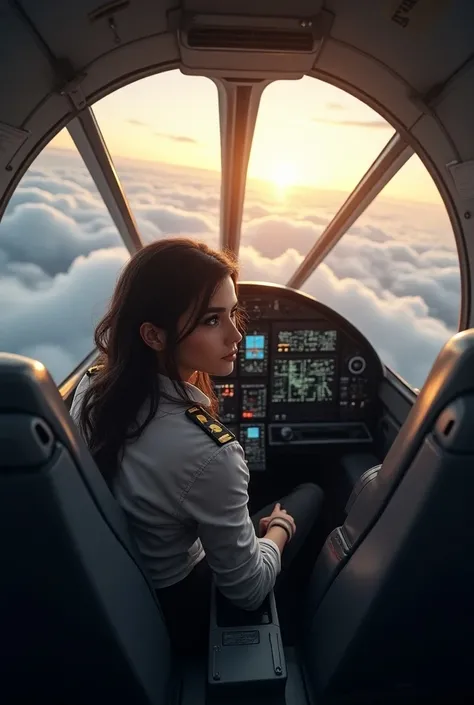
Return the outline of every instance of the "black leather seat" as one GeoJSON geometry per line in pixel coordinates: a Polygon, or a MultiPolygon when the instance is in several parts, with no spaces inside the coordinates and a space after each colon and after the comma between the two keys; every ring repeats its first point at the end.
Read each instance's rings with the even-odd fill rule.
{"type": "Polygon", "coordinates": [[[127,530],[125,520],[88,453],[49,374],[42,365],[18,356],[0,353],[0,533],[1,549],[0,616],[2,651],[0,662],[0,701],[5,703],[81,705],[129,703],[135,705],[160,705],[168,701],[171,669],[171,655],[168,636],[156,598],[127,530]]]}
{"type": "Polygon", "coordinates": [[[349,509],[345,524],[331,533],[316,564],[310,584],[305,645],[307,674],[322,702],[400,703],[405,702],[456,703],[474,700],[471,659],[474,628],[474,329],[453,336],[442,350],[414,406],[382,465],[363,478],[349,509]]]}

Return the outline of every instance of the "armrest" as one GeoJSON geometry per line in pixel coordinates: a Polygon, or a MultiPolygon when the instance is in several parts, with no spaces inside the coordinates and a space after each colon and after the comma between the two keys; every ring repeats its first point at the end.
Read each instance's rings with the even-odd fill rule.
{"type": "Polygon", "coordinates": [[[381,459],[377,457],[374,453],[368,452],[354,452],[345,454],[342,456],[340,461],[346,480],[349,484],[352,490],[357,483],[361,476],[367,469],[375,466],[381,462],[381,459]]]}
{"type": "Polygon", "coordinates": [[[348,514],[358,497],[365,488],[374,480],[375,480],[382,466],[383,465],[379,464],[366,470],[359,478],[355,484],[351,494],[347,503],[345,509],[346,514],[348,514]]]}
{"type": "Polygon", "coordinates": [[[213,581],[211,589],[211,601],[208,664],[208,690],[217,695],[238,690],[242,697],[246,691],[253,694],[257,688],[262,692],[284,692],[287,676],[287,670],[273,590],[259,609],[251,612],[236,607],[220,594],[213,581]]]}
{"type": "MultiPolygon", "coordinates": [[[[345,524],[341,527],[336,527],[328,536],[318,556],[311,578],[311,587],[308,593],[307,604],[308,614],[313,614],[326,593],[329,586],[348,559],[351,549],[351,545],[346,536],[345,524]]],[[[377,486],[373,481],[377,478],[382,465],[376,465],[363,472],[355,484],[345,509],[347,515],[364,492],[364,500],[370,500],[370,491],[377,486]]]]}

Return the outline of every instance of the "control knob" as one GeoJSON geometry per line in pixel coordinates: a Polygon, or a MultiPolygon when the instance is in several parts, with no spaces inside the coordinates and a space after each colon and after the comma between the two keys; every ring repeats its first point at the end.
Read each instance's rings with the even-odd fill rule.
{"type": "Polygon", "coordinates": [[[293,437],[294,433],[292,428],[288,426],[283,426],[285,427],[282,427],[280,432],[281,438],[285,441],[291,441],[293,437]]]}
{"type": "Polygon", "coordinates": [[[365,359],[361,356],[353,356],[348,362],[348,368],[350,373],[354,375],[358,375],[363,373],[366,368],[366,363],[365,359]]]}

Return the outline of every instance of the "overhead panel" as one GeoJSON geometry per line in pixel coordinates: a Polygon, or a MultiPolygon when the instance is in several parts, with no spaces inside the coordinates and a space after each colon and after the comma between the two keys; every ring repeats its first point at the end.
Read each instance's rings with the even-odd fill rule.
{"type": "Polygon", "coordinates": [[[183,72],[211,72],[215,77],[276,78],[299,79],[312,68],[330,30],[333,17],[331,13],[314,8],[309,9],[309,3],[295,3],[290,14],[278,15],[275,9],[267,14],[244,14],[236,7],[232,13],[232,3],[219,4],[217,11],[211,8],[212,3],[191,0],[183,3],[183,9],[169,14],[170,28],[177,29],[183,72]],[[298,4],[303,6],[298,13],[298,4]]]}

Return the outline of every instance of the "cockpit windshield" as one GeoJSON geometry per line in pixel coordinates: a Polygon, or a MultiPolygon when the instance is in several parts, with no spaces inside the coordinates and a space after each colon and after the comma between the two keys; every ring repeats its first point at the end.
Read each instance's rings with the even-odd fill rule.
{"type": "MultiPolygon", "coordinates": [[[[97,164],[87,159],[77,126],[59,133],[33,163],[14,192],[0,225],[0,298],[8,303],[0,313],[0,349],[40,358],[60,383],[93,348],[92,334],[134,239],[127,240],[130,228],[143,243],[171,235],[191,236],[219,246],[221,215],[221,149],[218,88],[208,77],[184,75],[176,69],[139,80],[99,100],[93,107],[93,117],[112,160],[119,187],[130,210],[129,222],[117,221],[109,194],[102,188],[97,164]]],[[[374,199],[339,234],[336,243],[300,287],[353,322],[369,340],[386,363],[413,387],[421,387],[432,363],[443,344],[457,329],[460,306],[459,260],[450,222],[438,191],[417,155],[411,156],[374,199]]],[[[243,209],[239,254],[242,279],[287,284],[308,253],[333,224],[341,209],[394,134],[394,128],[371,108],[342,90],[309,76],[298,81],[273,81],[263,89],[251,148],[243,209]]]]}

